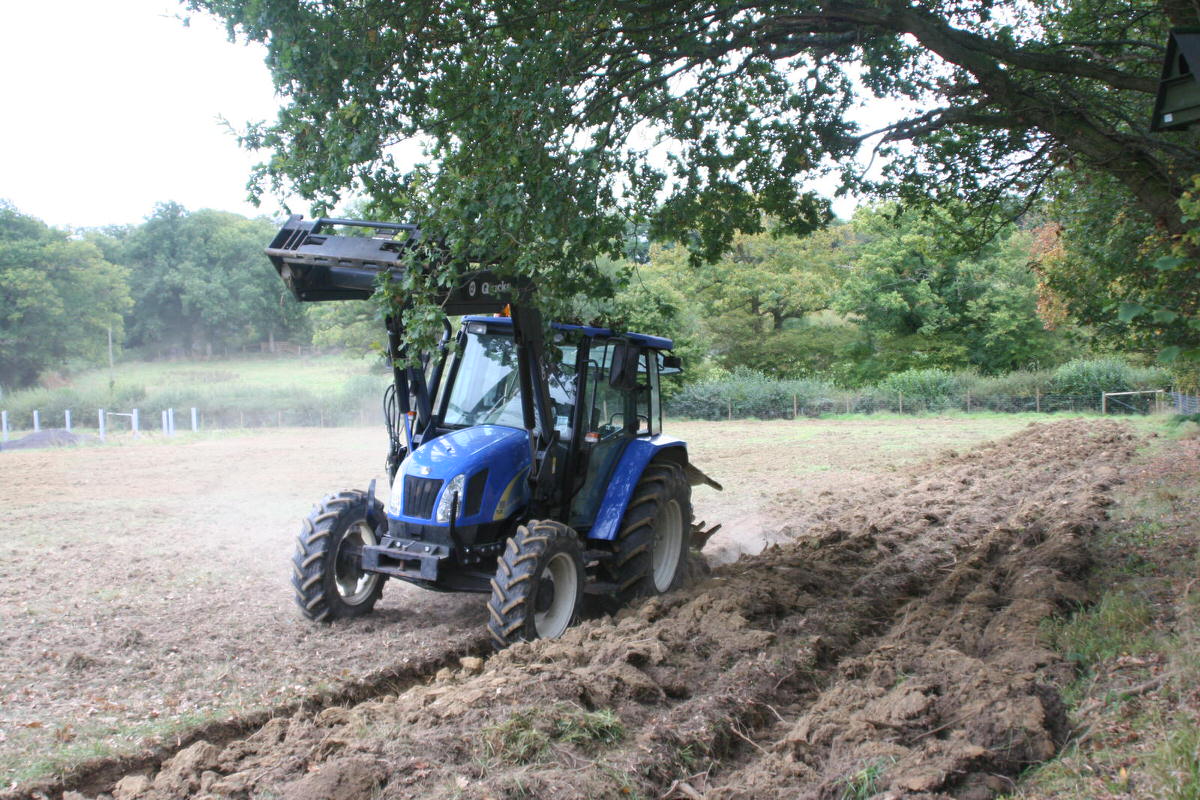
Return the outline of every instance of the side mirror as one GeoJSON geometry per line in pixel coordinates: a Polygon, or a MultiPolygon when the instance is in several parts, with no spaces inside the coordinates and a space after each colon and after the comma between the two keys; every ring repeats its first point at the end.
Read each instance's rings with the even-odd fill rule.
{"type": "Polygon", "coordinates": [[[672,355],[663,355],[661,363],[661,368],[660,372],[663,374],[676,374],[682,372],[682,360],[680,356],[672,355]]]}
{"type": "Polygon", "coordinates": [[[613,353],[609,375],[609,385],[620,390],[631,390],[637,388],[638,376],[637,372],[640,355],[640,348],[626,341],[615,341],[613,345],[613,353]]]}

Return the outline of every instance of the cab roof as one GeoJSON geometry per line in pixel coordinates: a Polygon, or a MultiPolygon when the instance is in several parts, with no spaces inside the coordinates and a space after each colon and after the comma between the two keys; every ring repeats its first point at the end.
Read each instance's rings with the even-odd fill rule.
{"type": "MultiPolygon", "coordinates": [[[[658,350],[673,350],[673,341],[667,338],[644,334],[632,333],[616,333],[610,329],[606,328],[559,323],[552,323],[551,327],[556,330],[573,331],[580,332],[590,338],[610,338],[621,336],[650,348],[658,350]]],[[[473,315],[462,318],[464,322],[481,322],[491,325],[505,326],[511,328],[512,322],[510,317],[496,316],[473,315]]]]}

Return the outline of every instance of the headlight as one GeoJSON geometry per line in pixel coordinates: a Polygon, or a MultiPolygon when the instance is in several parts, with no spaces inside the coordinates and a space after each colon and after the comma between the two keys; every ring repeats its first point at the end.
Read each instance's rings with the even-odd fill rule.
{"type": "Polygon", "coordinates": [[[398,470],[394,481],[392,485],[389,500],[386,511],[389,516],[399,516],[401,512],[402,506],[403,482],[404,476],[403,470],[398,470]]]}
{"type": "Polygon", "coordinates": [[[463,492],[465,481],[465,474],[459,474],[453,478],[446,484],[437,507],[435,519],[439,523],[449,523],[452,505],[457,497],[457,506],[456,519],[462,516],[463,502],[463,492]]]}

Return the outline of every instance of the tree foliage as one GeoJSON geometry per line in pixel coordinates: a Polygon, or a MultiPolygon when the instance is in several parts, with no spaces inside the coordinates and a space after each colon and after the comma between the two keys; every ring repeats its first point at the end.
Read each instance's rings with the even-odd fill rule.
{"type": "MultiPolygon", "coordinates": [[[[567,3],[514,0],[337,3],[284,0],[188,0],[188,5],[223,17],[232,34],[263,43],[284,104],[277,119],[249,128],[243,141],[266,156],[253,182],[254,192],[290,188],[324,209],[352,190],[374,197],[380,215],[415,216],[455,256],[485,255],[501,268],[532,275],[548,307],[581,293],[602,294],[614,288],[593,265],[597,253],[615,255],[629,220],[649,220],[656,238],[676,238],[697,254],[713,259],[735,242],[735,234],[761,232],[765,213],[783,233],[803,234],[829,221],[828,203],[810,190],[812,177],[839,172],[844,187],[914,201],[954,199],[981,240],[999,228],[1007,214],[1034,200],[1049,177],[1064,166],[1104,175],[1171,236],[1187,228],[1178,201],[1189,176],[1200,172],[1197,133],[1150,134],[1146,129],[1168,26],[1200,23],[1194,4],[1186,0],[1034,0],[1016,5],[987,0],[802,0],[793,3],[658,0],[567,3]],[[873,131],[864,131],[850,119],[857,102],[875,97],[899,101],[910,113],[873,131]],[[424,142],[428,158],[420,164],[397,164],[395,145],[407,140],[424,142]],[[881,174],[865,170],[856,158],[864,146],[886,164],[881,174]]],[[[400,288],[404,302],[428,295],[428,284],[414,278],[400,288]]]]}
{"type": "MultiPolygon", "coordinates": [[[[1158,352],[1163,361],[1200,361],[1200,228],[1193,228],[1179,237],[1167,237],[1154,218],[1140,209],[1123,203],[1111,178],[1093,175],[1061,176],[1047,212],[1051,219],[1042,232],[1043,243],[1035,261],[1048,303],[1047,315],[1051,322],[1068,316],[1086,323],[1098,346],[1128,351],[1158,352]]],[[[1200,222],[1200,175],[1195,190],[1185,193],[1179,202],[1185,221],[1200,222]]]]}
{"type": "Polygon", "coordinates": [[[1037,278],[1028,267],[1033,237],[1026,231],[1011,229],[980,247],[967,247],[959,237],[947,235],[948,216],[957,212],[953,206],[928,215],[900,214],[894,205],[861,211],[853,222],[863,242],[857,258],[833,304],[836,309],[855,318],[873,340],[877,374],[914,368],[975,368],[992,375],[1056,361],[1061,354],[1061,335],[1047,331],[1038,314],[1037,278]]]}
{"type": "Polygon", "coordinates": [[[0,203],[0,385],[21,387],[32,383],[41,371],[61,368],[71,361],[98,362],[106,356],[110,331],[118,347],[123,337],[122,315],[130,305],[125,270],[103,259],[101,251],[91,243],[71,239],[68,234],[51,228],[35,218],[21,214],[8,204],[0,203]]]}
{"type": "Polygon", "coordinates": [[[122,230],[111,230],[101,237],[112,258],[129,267],[134,308],[129,320],[129,344],[161,353],[172,352],[188,354],[265,340],[269,337],[308,336],[308,320],[303,308],[290,296],[262,252],[278,227],[266,219],[248,219],[232,213],[209,210],[190,212],[176,203],[163,203],[142,225],[122,230]]]}

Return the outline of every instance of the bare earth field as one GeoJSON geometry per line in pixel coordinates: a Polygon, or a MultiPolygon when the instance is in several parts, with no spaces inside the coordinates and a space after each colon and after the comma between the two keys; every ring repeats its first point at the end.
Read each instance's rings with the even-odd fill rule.
{"type": "Polygon", "coordinates": [[[1084,546],[1137,442],[1129,426],[1096,420],[1029,425],[1029,417],[674,424],[669,430],[692,443],[692,458],[726,486],[727,492],[696,491],[696,518],[725,525],[706,550],[714,564],[768,549],[714,570],[712,579],[609,619],[588,621],[559,641],[517,646],[484,662],[459,657],[486,655],[481,597],[433,594],[392,582],[372,618],[330,627],[307,624],[293,611],[286,565],[300,517],[320,494],[381,477],[384,440],[379,430],[296,430],[0,454],[0,774],[15,797],[109,794],[118,798],[221,797],[375,798],[428,797],[795,797],[836,798],[866,788],[909,796],[987,797],[1011,787],[1010,776],[1055,752],[1068,726],[1057,692],[1072,668],[1037,640],[1038,621],[1083,599],[1084,546]]]}

